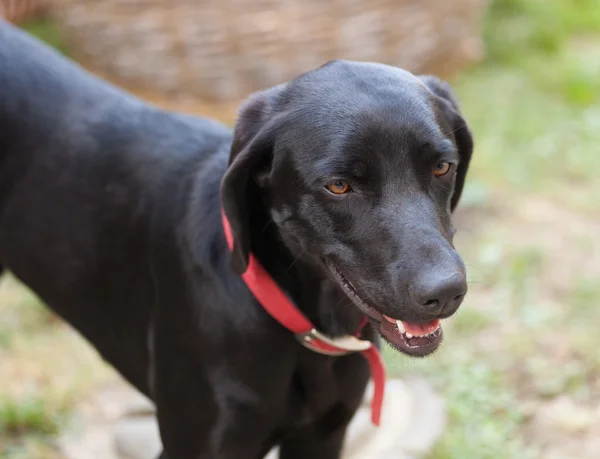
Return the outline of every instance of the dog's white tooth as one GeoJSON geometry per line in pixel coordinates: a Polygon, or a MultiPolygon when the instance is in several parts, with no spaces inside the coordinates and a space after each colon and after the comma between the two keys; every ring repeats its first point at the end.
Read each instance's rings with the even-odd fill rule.
{"type": "Polygon", "coordinates": [[[406,337],[410,339],[411,338],[413,338],[413,335],[409,333],[406,333],[406,337]]]}
{"type": "Polygon", "coordinates": [[[403,321],[398,320],[396,321],[398,329],[401,334],[406,332],[405,328],[402,322],[403,321]]]}

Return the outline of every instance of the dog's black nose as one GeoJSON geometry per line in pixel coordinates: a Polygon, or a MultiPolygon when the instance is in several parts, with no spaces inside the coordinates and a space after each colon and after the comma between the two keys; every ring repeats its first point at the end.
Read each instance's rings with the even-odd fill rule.
{"type": "Polygon", "coordinates": [[[460,272],[455,272],[449,276],[437,275],[433,274],[425,275],[411,290],[412,299],[414,303],[423,307],[426,314],[437,317],[449,317],[458,309],[467,291],[467,287],[466,276],[460,272]]]}

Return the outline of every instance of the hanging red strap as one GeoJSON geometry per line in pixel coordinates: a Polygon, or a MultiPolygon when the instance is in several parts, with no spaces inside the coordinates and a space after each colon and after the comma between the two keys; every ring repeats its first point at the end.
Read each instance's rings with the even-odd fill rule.
{"type": "MultiPolygon", "coordinates": [[[[331,338],[318,331],[303,313],[297,309],[262,266],[253,254],[250,254],[248,268],[241,276],[251,292],[267,312],[284,327],[293,332],[301,344],[315,352],[327,355],[338,356],[359,352],[366,358],[369,364],[374,384],[374,394],[372,404],[372,422],[379,427],[385,387],[385,366],[378,349],[370,341],[362,340],[350,335],[342,337],[331,338]]],[[[223,211],[222,217],[226,238],[230,251],[233,247],[233,237],[229,223],[223,211]]],[[[357,334],[358,336],[368,321],[364,320],[357,334]]]]}

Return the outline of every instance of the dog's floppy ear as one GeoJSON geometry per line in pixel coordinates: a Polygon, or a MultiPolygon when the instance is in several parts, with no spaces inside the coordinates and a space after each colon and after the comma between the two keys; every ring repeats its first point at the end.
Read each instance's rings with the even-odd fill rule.
{"type": "Polygon", "coordinates": [[[255,192],[257,188],[256,178],[259,168],[264,178],[269,172],[272,155],[274,136],[279,119],[274,112],[274,98],[279,90],[279,86],[271,89],[254,94],[242,105],[234,131],[234,136],[230,153],[229,166],[221,182],[221,201],[224,212],[230,224],[234,241],[231,263],[232,268],[236,273],[241,274],[247,269],[251,243],[250,224],[251,198],[258,199],[255,192]]]}
{"type": "Polygon", "coordinates": [[[436,96],[445,115],[449,121],[454,139],[460,156],[460,163],[458,167],[454,192],[451,199],[451,210],[453,211],[458,203],[462,192],[473,150],[473,139],[469,128],[465,120],[460,113],[459,106],[449,84],[434,76],[425,75],[418,77],[432,93],[436,96]]]}

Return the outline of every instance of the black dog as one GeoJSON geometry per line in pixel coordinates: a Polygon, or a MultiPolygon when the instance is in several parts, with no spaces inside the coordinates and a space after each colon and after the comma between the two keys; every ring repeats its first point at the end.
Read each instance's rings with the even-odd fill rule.
{"type": "Polygon", "coordinates": [[[166,459],[260,458],[279,443],[282,459],[339,459],[346,427],[361,401],[370,371],[362,356],[329,357],[308,350],[265,312],[240,278],[252,252],[300,310],[323,332],[334,337],[354,332],[366,314],[370,319],[363,336],[373,340],[380,334],[395,347],[410,355],[426,355],[437,348],[443,336],[437,320],[454,314],[466,292],[465,267],[452,245],[451,212],[459,200],[472,150],[472,138],[447,85],[432,77],[418,78],[402,70],[377,64],[336,61],[251,97],[242,108],[235,131],[208,120],[161,111],[111,87],[12,26],[0,22],[0,261],[76,329],[131,383],[155,402],[166,459]],[[232,226],[235,244],[232,254],[226,245],[221,218],[222,206],[232,226]]]}

